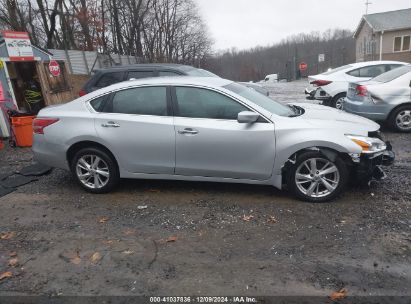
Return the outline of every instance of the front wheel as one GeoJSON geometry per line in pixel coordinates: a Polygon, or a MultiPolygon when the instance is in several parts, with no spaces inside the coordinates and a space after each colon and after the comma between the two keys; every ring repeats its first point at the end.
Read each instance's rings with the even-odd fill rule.
{"type": "Polygon", "coordinates": [[[71,162],[71,171],[77,182],[86,190],[93,193],[106,193],[113,189],[119,181],[119,175],[117,166],[115,160],[103,150],[93,147],[82,149],[76,153],[71,162]]]}
{"type": "Polygon", "coordinates": [[[332,200],[340,194],[345,188],[347,181],[348,171],[346,165],[338,156],[334,162],[328,159],[319,152],[315,151],[309,151],[298,156],[296,162],[290,170],[288,174],[288,186],[297,197],[304,201],[317,202],[324,202],[332,200]]]}

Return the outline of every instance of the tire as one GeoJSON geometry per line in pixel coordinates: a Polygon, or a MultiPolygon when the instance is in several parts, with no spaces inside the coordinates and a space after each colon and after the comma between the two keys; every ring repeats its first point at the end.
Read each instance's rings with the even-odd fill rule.
{"type": "Polygon", "coordinates": [[[79,185],[89,192],[94,193],[106,193],[111,191],[118,183],[120,179],[118,167],[116,161],[106,152],[101,149],[93,147],[88,148],[84,148],[78,151],[71,160],[70,168],[73,175],[79,185]]]}
{"type": "Polygon", "coordinates": [[[341,93],[336,95],[331,99],[330,104],[330,106],[334,108],[342,110],[343,108],[343,97],[344,99],[346,97],[346,93],[341,93]]]}
{"type": "Polygon", "coordinates": [[[388,119],[388,122],[391,128],[396,131],[400,132],[409,133],[411,132],[411,105],[405,105],[399,107],[393,111],[390,115],[388,119]]]}
{"type": "Polygon", "coordinates": [[[318,151],[309,151],[301,154],[297,157],[296,162],[290,169],[287,175],[287,180],[288,188],[292,191],[295,196],[301,200],[311,202],[327,202],[332,200],[338,196],[345,189],[348,178],[348,170],[346,164],[337,156],[336,161],[330,161],[318,151]],[[312,160],[315,160],[317,169],[313,171],[308,170],[308,167],[312,168],[312,160]],[[320,172],[323,170],[331,171],[322,176],[320,172]],[[326,184],[330,187],[334,189],[327,188],[326,184]],[[312,192],[310,195],[311,188],[312,187],[312,192]],[[317,170],[319,166],[321,169],[317,170]]]}

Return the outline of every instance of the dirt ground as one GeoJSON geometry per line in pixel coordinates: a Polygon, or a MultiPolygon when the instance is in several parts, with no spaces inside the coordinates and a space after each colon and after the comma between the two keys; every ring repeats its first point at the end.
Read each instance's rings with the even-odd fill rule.
{"type": "MultiPolygon", "coordinates": [[[[266,186],[170,181],[153,181],[125,180],[115,192],[104,195],[87,194],[78,187],[69,173],[58,169],[0,199],[0,274],[11,271],[11,276],[0,280],[0,295],[250,295],[254,296],[275,295],[328,295],[344,287],[349,295],[411,296],[411,134],[397,134],[384,130],[384,136],[393,144],[398,159],[387,171],[388,179],[364,188],[350,187],[343,196],[331,203],[315,204],[301,202],[293,198],[289,193],[266,186]]],[[[0,151],[0,173],[18,169],[31,162],[32,155],[29,149],[7,149],[0,151]]],[[[304,82],[275,84],[270,88],[273,98],[285,101],[304,101],[302,90],[304,82]]]]}

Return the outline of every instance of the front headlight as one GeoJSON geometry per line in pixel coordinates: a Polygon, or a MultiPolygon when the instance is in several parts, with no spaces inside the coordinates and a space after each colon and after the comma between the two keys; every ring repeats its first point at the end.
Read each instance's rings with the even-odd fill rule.
{"type": "Polygon", "coordinates": [[[364,136],[352,135],[346,135],[347,137],[362,148],[362,153],[366,153],[367,154],[380,152],[386,150],[386,144],[381,140],[377,138],[373,138],[364,136]]]}

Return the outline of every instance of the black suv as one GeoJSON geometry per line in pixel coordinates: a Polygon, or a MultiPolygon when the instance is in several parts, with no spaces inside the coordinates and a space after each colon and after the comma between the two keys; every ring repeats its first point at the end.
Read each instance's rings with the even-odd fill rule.
{"type": "Polygon", "coordinates": [[[208,71],[190,66],[177,64],[133,64],[135,65],[118,66],[106,69],[99,69],[94,71],[94,75],[89,79],[79,93],[79,97],[101,88],[120,82],[131,79],[137,79],[150,77],[171,76],[184,76],[207,77],[218,77],[218,76],[208,71]]]}

